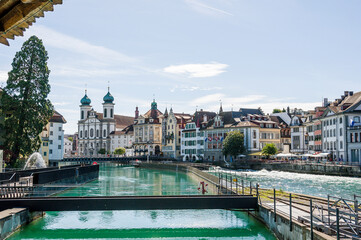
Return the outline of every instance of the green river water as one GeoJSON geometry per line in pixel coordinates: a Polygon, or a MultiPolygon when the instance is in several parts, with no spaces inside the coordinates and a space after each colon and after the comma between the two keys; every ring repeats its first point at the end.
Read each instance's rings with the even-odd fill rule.
{"type": "MultiPolygon", "coordinates": [[[[202,240],[210,240],[217,239],[221,240],[236,239],[276,239],[266,227],[246,213],[226,210],[168,210],[150,211],[102,211],[80,212],[47,212],[45,217],[31,223],[13,235],[10,239],[133,239],[142,239],[183,240],[187,239],[202,240]]],[[[171,171],[165,171],[110,165],[101,165],[99,179],[62,193],[61,196],[103,196],[126,195],[175,195],[198,194],[198,183],[183,173],[171,171]]]]}

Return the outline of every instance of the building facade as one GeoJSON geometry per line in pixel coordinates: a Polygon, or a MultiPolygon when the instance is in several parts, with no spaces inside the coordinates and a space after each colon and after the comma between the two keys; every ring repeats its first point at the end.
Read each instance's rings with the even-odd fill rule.
{"type": "Polygon", "coordinates": [[[162,150],[163,156],[173,158],[181,158],[181,131],[186,127],[186,122],[191,120],[191,115],[188,114],[174,113],[172,107],[168,115],[167,108],[164,114],[160,117],[162,124],[162,150]]]}
{"type": "Polygon", "coordinates": [[[133,146],[135,155],[160,155],[161,153],[162,129],[160,117],[162,114],[157,108],[157,104],[154,99],[151,105],[151,109],[144,114],[136,118],[133,128],[134,128],[134,139],[133,146]]]}
{"type": "Polygon", "coordinates": [[[43,129],[42,133],[40,134],[42,142],[39,151],[48,166],[52,166],[52,161],[62,160],[64,156],[64,133],[63,126],[66,122],[65,118],[61,114],[56,111],[55,110],[52,116],[48,123],[43,129]]]}
{"type": "Polygon", "coordinates": [[[79,150],[79,155],[92,156],[98,155],[101,150],[107,153],[111,153],[111,142],[110,133],[115,131],[119,131],[123,129],[133,123],[134,119],[135,118],[126,116],[114,114],[114,97],[110,93],[108,87],[108,93],[104,96],[102,106],[103,104],[103,113],[99,113],[94,110],[90,104],[91,101],[85,92],[85,96],[81,99],[80,112],[80,119],[78,122],[79,143],[78,152],[79,150]]]}
{"type": "Polygon", "coordinates": [[[121,130],[123,131],[115,131],[110,134],[111,142],[111,153],[113,154],[116,148],[124,148],[125,150],[125,156],[134,156],[133,141],[134,143],[134,134],[133,125],[131,125],[121,130]]]}

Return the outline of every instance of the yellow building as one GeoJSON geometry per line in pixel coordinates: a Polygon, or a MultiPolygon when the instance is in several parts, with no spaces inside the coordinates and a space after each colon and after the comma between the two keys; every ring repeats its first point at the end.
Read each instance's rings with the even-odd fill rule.
{"type": "Polygon", "coordinates": [[[162,114],[157,108],[157,104],[154,99],[151,105],[151,109],[143,115],[137,116],[136,117],[134,125],[134,139],[133,146],[135,155],[160,155],[161,151],[161,139],[162,133],[160,117],[162,114]]]}

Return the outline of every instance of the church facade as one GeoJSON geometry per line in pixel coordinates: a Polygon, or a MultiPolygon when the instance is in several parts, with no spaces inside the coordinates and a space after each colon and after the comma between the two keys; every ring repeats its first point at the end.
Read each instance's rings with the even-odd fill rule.
{"type": "Polygon", "coordinates": [[[133,123],[134,119],[133,117],[118,115],[114,114],[114,97],[110,93],[108,87],[108,93],[104,96],[102,106],[103,104],[103,112],[101,113],[96,112],[92,107],[90,98],[87,96],[87,92],[85,92],[85,96],[81,99],[80,112],[80,119],[78,123],[79,142],[78,153],[79,156],[93,156],[98,155],[100,150],[102,150],[106,153],[111,154],[111,141],[110,134],[115,131],[120,131],[133,123]]]}

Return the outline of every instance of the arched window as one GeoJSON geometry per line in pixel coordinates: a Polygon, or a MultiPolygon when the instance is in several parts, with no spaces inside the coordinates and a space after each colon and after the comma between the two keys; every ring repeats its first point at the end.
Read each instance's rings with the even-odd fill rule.
{"type": "Polygon", "coordinates": [[[104,128],[103,135],[105,138],[106,136],[106,130],[104,128]]]}
{"type": "Polygon", "coordinates": [[[110,117],[113,118],[113,109],[110,109],[110,117]]]}
{"type": "Polygon", "coordinates": [[[80,132],[80,138],[84,137],[83,136],[83,132],[81,130],[80,132]]]}
{"type": "Polygon", "coordinates": [[[90,129],[90,137],[93,137],[94,135],[94,130],[92,129],[90,129]]]}
{"type": "Polygon", "coordinates": [[[85,136],[83,137],[87,138],[88,136],[88,132],[89,131],[85,130],[85,136]]]}
{"type": "Polygon", "coordinates": [[[107,109],[104,109],[104,118],[108,117],[107,116],[107,109]]]}
{"type": "Polygon", "coordinates": [[[84,111],[81,111],[81,119],[84,119],[84,111]]]}
{"type": "Polygon", "coordinates": [[[96,137],[99,137],[99,130],[96,130],[96,137]]]}

